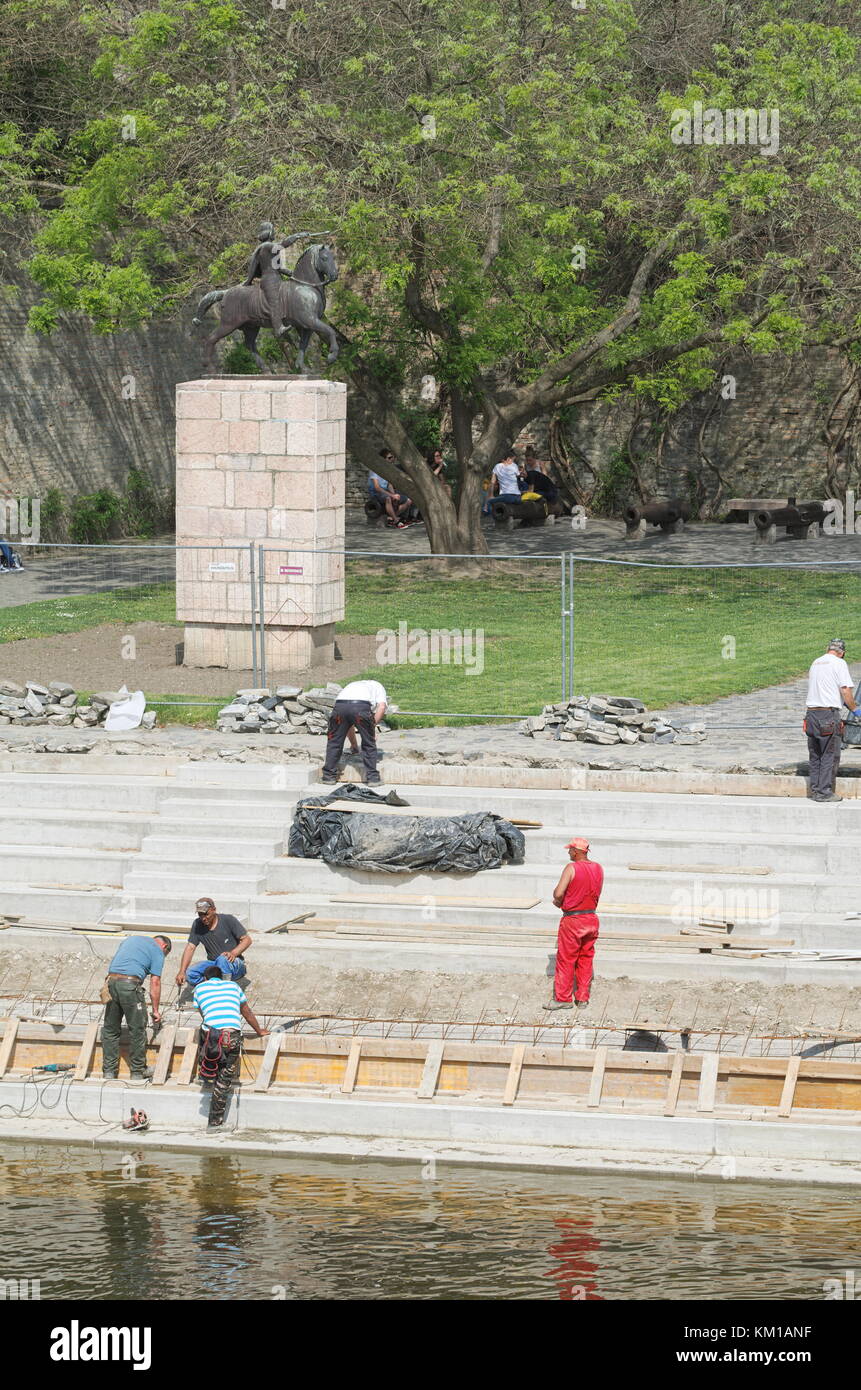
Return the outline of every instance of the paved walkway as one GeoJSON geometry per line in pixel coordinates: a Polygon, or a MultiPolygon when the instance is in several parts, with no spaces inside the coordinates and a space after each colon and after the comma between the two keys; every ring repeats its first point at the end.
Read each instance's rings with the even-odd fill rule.
{"type": "MultiPolygon", "coordinates": [[[[623,747],[561,742],[518,734],[515,723],[383,731],[380,736],[384,772],[385,758],[455,764],[482,763],[488,766],[559,767],[588,766],[601,769],[793,773],[806,769],[807,749],[802,727],[807,678],[748,694],[726,697],[707,705],[670,707],[666,712],[687,722],[704,721],[709,735],[704,743],[690,746],[637,744],[623,747]]],[[[249,760],[280,761],[323,757],[325,739],[321,736],[228,735],[184,726],[162,728],[149,733],[109,734],[102,730],[49,729],[8,726],[0,730],[0,751],[26,751],[36,743],[59,749],[71,744],[97,752],[146,753],[156,757],[178,753],[207,757],[246,755],[249,760]]],[[[861,775],[861,748],[846,748],[841,763],[841,775],[861,775]]],[[[861,677],[861,662],[851,667],[856,681],[861,677]]],[[[359,769],[359,757],[349,760],[359,769]]]]}

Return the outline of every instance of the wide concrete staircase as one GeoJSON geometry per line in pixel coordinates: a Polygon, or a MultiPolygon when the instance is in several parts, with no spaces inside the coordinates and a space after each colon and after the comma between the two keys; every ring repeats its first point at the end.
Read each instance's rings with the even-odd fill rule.
{"type": "MultiPolygon", "coordinates": [[[[394,934],[431,941],[438,934],[479,949],[490,927],[506,945],[551,943],[558,915],[549,899],[571,834],[588,834],[606,875],[601,917],[608,942],[615,932],[646,939],[671,934],[706,917],[731,919],[738,935],[761,938],[764,949],[787,940],[804,949],[861,949],[861,922],[847,916],[861,909],[856,863],[861,852],[861,803],[821,806],[796,799],[423,786],[401,788],[410,804],[454,813],[484,810],[539,820],[542,828],[526,830],[526,862],[476,874],[383,874],[331,867],[318,860],[289,859],[283,852],[296,800],[316,789],[311,766],[265,766],[192,763],[178,766],[173,775],[4,774],[0,779],[4,811],[0,828],[0,911],[56,923],[135,922],[182,929],[191,921],[195,899],[205,892],[259,933],[304,912],[314,912],[321,932],[365,939],[394,934]]],[[[300,937],[317,930],[310,920],[300,937]]]]}

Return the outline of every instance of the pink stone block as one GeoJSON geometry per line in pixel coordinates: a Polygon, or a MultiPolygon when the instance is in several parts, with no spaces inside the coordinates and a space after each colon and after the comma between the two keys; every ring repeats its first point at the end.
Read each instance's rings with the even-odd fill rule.
{"type": "Polygon", "coordinates": [[[191,419],[178,419],[176,431],[176,442],[177,452],[194,454],[207,453],[215,454],[228,449],[228,424],[218,421],[191,419]]]}
{"type": "Polygon", "coordinates": [[[271,408],[270,404],[271,398],[270,393],[262,391],[254,391],[241,394],[240,418],[244,420],[262,421],[270,418],[271,408]]]}
{"type": "Polygon", "coordinates": [[[260,424],[259,445],[260,453],[267,455],[284,455],[286,447],[286,427],[282,421],[268,420],[260,424]]]}
{"type": "Polygon", "coordinates": [[[259,424],[255,421],[244,420],[237,422],[231,422],[224,427],[229,431],[227,444],[217,452],[235,451],[255,454],[259,452],[259,424]]]}
{"type": "Polygon", "coordinates": [[[245,513],[245,533],[249,539],[263,539],[267,537],[269,529],[269,509],[247,509],[245,513]]]}
{"type": "Polygon", "coordinates": [[[313,422],[318,418],[319,410],[319,403],[315,395],[304,390],[280,396],[273,395],[272,402],[272,418],[280,421],[295,422],[313,422]]]}
{"type": "Polygon", "coordinates": [[[286,452],[290,454],[309,455],[313,457],[319,452],[317,442],[317,431],[319,427],[313,423],[287,421],[287,433],[286,452]]]}
{"type": "Polygon", "coordinates": [[[273,503],[273,476],[268,473],[257,473],[245,474],[237,473],[230,477],[233,485],[234,505],[252,508],[270,508],[273,503]]]}
{"type": "Polygon", "coordinates": [[[234,421],[241,419],[241,408],[242,394],[238,392],[232,392],[224,391],[221,395],[221,418],[226,421],[234,421]]]}
{"type": "Polygon", "coordinates": [[[177,393],[177,418],[186,419],[196,419],[219,420],[221,416],[221,398],[219,392],[195,389],[185,389],[180,388],[177,393]]]}
{"type": "Polygon", "coordinates": [[[190,506],[203,507],[224,505],[225,497],[225,478],[224,473],[214,470],[177,471],[176,498],[178,506],[190,506]]]}
{"type": "Polygon", "coordinates": [[[253,470],[257,455],[238,452],[219,454],[215,456],[215,465],[217,469],[227,472],[249,472],[253,470]]]}
{"type": "MultiPolygon", "coordinates": [[[[187,538],[208,536],[209,509],[205,506],[182,506],[178,505],[176,509],[176,520],[177,536],[187,538]]],[[[179,556],[177,562],[177,579],[179,579],[179,556]]]]}

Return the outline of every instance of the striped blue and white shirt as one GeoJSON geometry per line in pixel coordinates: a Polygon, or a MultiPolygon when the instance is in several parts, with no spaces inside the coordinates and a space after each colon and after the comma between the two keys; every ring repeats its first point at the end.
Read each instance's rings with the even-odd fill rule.
{"type": "Polygon", "coordinates": [[[241,1018],[240,1007],[247,1002],[246,997],[239,985],[232,981],[214,979],[198,983],[193,992],[193,999],[202,1016],[204,1026],[213,1029],[241,1029],[241,1018]]]}

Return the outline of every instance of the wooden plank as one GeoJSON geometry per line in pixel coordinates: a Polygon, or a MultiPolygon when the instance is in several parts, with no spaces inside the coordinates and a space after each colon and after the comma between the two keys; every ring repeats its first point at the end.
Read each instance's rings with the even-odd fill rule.
{"type": "Polygon", "coordinates": [[[343,1094],[350,1094],[354,1090],[362,1049],[363,1039],[357,1035],[352,1038],[346,1064],[345,1070],[340,1089],[343,1094]]]}
{"type": "Polygon", "coordinates": [[[167,1024],[161,1030],[158,1055],[150,1085],[163,1085],[167,1079],[178,1029],[178,1024],[167,1024]]]}
{"type": "Polygon", "coordinates": [[[670,1076],[663,1112],[665,1116],[671,1116],[675,1114],[682,1080],[685,1057],[684,1053],[680,1052],[675,1055],[670,1076]]]}
{"type": "Polygon", "coordinates": [[[86,1078],[92,1059],[101,1024],[101,1020],[93,1020],[87,1025],[73,1077],[74,1080],[82,1080],[86,1078]]]}
{"type": "Polygon", "coordinates": [[[608,1048],[605,1044],[596,1048],[594,1064],[591,1077],[587,1105],[591,1108],[600,1106],[608,1052],[608,1048]]]}
{"type": "MultiPolygon", "coordinates": [[[[472,814],[442,807],[399,806],[348,800],[337,800],[327,804],[326,810],[350,813],[368,813],[380,815],[415,817],[436,817],[449,818],[463,814],[472,814]]],[[[503,817],[515,826],[526,828],[542,828],[543,822],[516,817],[503,817]]]]}
{"type": "MultiPolygon", "coordinates": [[[[429,894],[425,893],[388,892],[380,888],[363,894],[357,891],[331,895],[329,901],[333,903],[350,903],[386,905],[391,902],[406,904],[426,905],[429,894]]],[[[542,899],[528,898],[509,898],[481,896],[461,896],[453,895],[439,895],[436,900],[440,906],[476,906],[485,908],[489,906],[513,910],[519,909],[527,910],[539,904],[542,899]]]]}
{"type": "Polygon", "coordinates": [[[256,1092],[268,1089],[282,1045],[284,1034],[280,1032],[271,1034],[266,1041],[266,1046],[263,1058],[256,1077],[251,1089],[256,1092]]]}
{"type": "Polygon", "coordinates": [[[417,1092],[417,1098],[433,1098],[437,1086],[442,1063],[445,1044],[443,1040],[432,1040],[428,1047],[422,1075],[417,1092]]]}
{"type": "Polygon", "coordinates": [[[699,1092],[698,1091],[697,1112],[708,1113],[714,1112],[719,1064],[721,1059],[719,1053],[708,1053],[702,1055],[699,1092]]]}
{"type": "Polygon", "coordinates": [[[518,1091],[526,1049],[525,1044],[518,1044],[513,1047],[502,1101],[503,1105],[513,1105],[518,1091]]]}
{"type": "Polygon", "coordinates": [[[790,1116],[793,1105],[801,1058],[796,1054],[788,1059],[785,1078],[778,1110],[778,1117],[786,1118],[790,1116]]]}
{"type": "Polygon", "coordinates": [[[773,871],[771,867],[757,866],[729,866],[706,864],[681,865],[677,864],[653,863],[630,863],[627,868],[631,871],[638,871],[664,873],[669,872],[681,872],[693,874],[715,874],[727,876],[761,876],[770,875],[773,871]]]}
{"type": "Polygon", "coordinates": [[[0,1050],[0,1078],[4,1075],[11,1058],[18,1032],[19,1020],[15,1019],[8,1019],[0,1050]]]}
{"type": "Polygon", "coordinates": [[[189,1085],[192,1079],[198,1054],[199,1044],[199,1033],[196,1026],[182,1031],[177,1040],[183,1042],[183,1052],[180,1067],[176,1080],[178,1085],[189,1085]]]}

